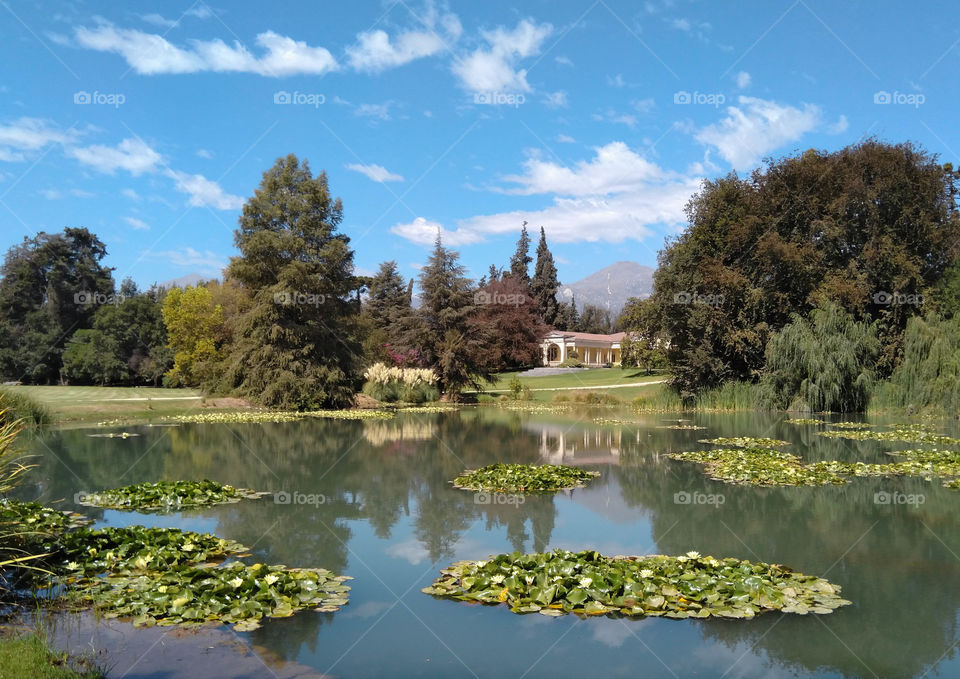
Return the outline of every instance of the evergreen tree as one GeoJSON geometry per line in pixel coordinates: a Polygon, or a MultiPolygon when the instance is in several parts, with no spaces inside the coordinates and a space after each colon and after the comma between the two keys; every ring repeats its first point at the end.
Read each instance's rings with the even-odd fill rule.
{"type": "Polygon", "coordinates": [[[467,385],[479,386],[479,379],[488,374],[480,359],[481,338],[470,332],[467,321],[474,309],[472,282],[464,276],[465,270],[459,262],[459,253],[444,247],[438,234],[435,246],[426,266],[421,270],[419,280],[421,295],[420,306],[410,317],[406,326],[405,341],[407,345],[419,351],[421,363],[437,372],[441,392],[453,399],[467,385]]]}
{"type": "Polygon", "coordinates": [[[238,319],[223,381],[224,387],[263,405],[302,409],[346,406],[351,400],[360,347],[355,338],[356,306],[351,298],[356,282],[352,274],[353,256],[348,237],[336,231],[342,219],[342,201],[331,197],[325,172],[314,178],[307,163],[291,153],[265,172],[257,192],[245,203],[234,240],[242,255],[232,259],[227,272],[249,291],[251,305],[238,319]]]}
{"type": "Polygon", "coordinates": [[[368,363],[391,362],[390,349],[396,338],[402,334],[403,320],[409,316],[411,308],[407,284],[400,275],[395,261],[388,261],[381,264],[376,274],[369,279],[368,296],[362,308],[361,321],[363,328],[363,343],[364,355],[368,363]]]}
{"type": "Polygon", "coordinates": [[[519,282],[527,286],[530,286],[529,265],[533,260],[529,255],[530,239],[526,228],[527,222],[524,221],[515,252],[511,258],[509,266],[510,268],[510,275],[519,282]]]}
{"type": "Polygon", "coordinates": [[[559,286],[557,271],[552,254],[548,248],[543,227],[540,228],[540,239],[537,249],[535,272],[530,285],[531,291],[536,300],[541,318],[546,325],[552,327],[556,323],[559,307],[556,297],[559,286]]]}

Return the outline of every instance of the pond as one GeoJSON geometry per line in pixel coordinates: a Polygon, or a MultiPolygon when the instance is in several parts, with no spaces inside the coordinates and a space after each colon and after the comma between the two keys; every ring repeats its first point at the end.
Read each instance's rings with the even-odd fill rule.
{"type": "MultiPolygon", "coordinates": [[[[789,424],[781,414],[637,415],[603,409],[564,414],[473,407],[454,412],[402,414],[391,420],[125,427],[135,438],[102,438],[89,429],[51,431],[26,441],[37,465],[19,495],[93,516],[100,525],[147,524],[210,532],[252,546],[253,561],[326,568],[353,578],[349,604],[337,613],[300,612],[290,618],[267,620],[261,629],[235,634],[272,669],[291,663],[325,676],[360,677],[642,676],[647,677],[919,677],[928,672],[960,677],[960,519],[960,493],[918,478],[855,478],[847,485],[816,488],[761,488],[729,485],[707,479],[699,465],[667,459],[665,453],[707,448],[697,440],[729,435],[783,438],[803,460],[891,462],[885,451],[920,447],[915,444],[822,438],[814,425],[789,424]],[[783,564],[837,583],[853,604],[824,616],[769,613],[747,621],[588,618],[515,615],[504,606],[488,607],[432,598],[421,592],[453,561],[512,551],[544,551],[556,548],[626,555],[699,553],[783,564]],[[83,493],[145,481],[204,478],[278,495],[180,514],[152,515],[97,509],[77,504],[83,493]],[[460,473],[496,462],[568,464],[601,473],[584,487],[545,496],[491,496],[453,488],[449,482],[460,473]],[[680,417],[706,429],[665,429],[680,417]]],[[[156,677],[146,643],[146,653],[125,677],[156,677]]],[[[936,429],[956,437],[956,427],[936,429]]]]}

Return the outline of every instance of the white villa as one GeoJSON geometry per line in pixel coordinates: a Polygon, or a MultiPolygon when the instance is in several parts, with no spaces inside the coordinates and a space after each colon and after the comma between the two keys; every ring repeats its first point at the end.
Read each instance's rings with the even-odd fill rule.
{"type": "Polygon", "coordinates": [[[544,366],[557,366],[574,353],[587,366],[599,367],[608,364],[618,365],[620,361],[620,342],[626,334],[622,332],[609,335],[576,332],[552,331],[543,338],[540,344],[544,366]]]}

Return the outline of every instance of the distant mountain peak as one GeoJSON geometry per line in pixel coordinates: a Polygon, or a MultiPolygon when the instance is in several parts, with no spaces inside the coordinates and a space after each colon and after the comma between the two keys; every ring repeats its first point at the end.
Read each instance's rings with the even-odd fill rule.
{"type": "Polygon", "coordinates": [[[629,298],[633,297],[644,298],[652,294],[654,268],[631,261],[617,261],[575,282],[560,285],[560,298],[566,302],[573,296],[580,310],[588,303],[611,311],[615,317],[619,313],[629,298]]]}
{"type": "Polygon", "coordinates": [[[216,276],[203,276],[197,273],[193,272],[180,277],[159,283],[158,286],[163,289],[168,289],[176,287],[183,288],[189,286],[194,286],[201,282],[216,280],[216,276]]]}

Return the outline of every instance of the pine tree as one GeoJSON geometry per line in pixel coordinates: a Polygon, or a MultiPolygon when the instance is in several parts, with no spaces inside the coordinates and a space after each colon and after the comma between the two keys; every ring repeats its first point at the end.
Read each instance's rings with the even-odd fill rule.
{"type": "Polygon", "coordinates": [[[308,165],[291,153],[268,170],[255,194],[245,203],[234,240],[242,255],[232,259],[227,273],[248,289],[253,303],[237,321],[235,341],[227,361],[224,386],[247,398],[266,405],[303,409],[347,405],[351,398],[360,347],[355,338],[356,307],[350,297],[357,280],[352,276],[353,256],[348,237],[336,231],[342,219],[342,201],[331,198],[325,172],[314,178],[308,165]]]}
{"type": "Polygon", "coordinates": [[[535,272],[530,285],[531,290],[537,302],[541,317],[545,324],[552,327],[556,323],[559,306],[556,297],[559,286],[556,268],[553,257],[547,245],[544,229],[540,228],[540,239],[537,249],[535,272]]]}
{"type": "Polygon", "coordinates": [[[510,275],[523,284],[530,286],[529,265],[533,260],[529,255],[530,239],[526,228],[527,222],[524,220],[520,238],[517,244],[516,250],[510,261],[510,275]]]}
{"type": "Polygon", "coordinates": [[[368,297],[365,304],[365,310],[376,328],[388,330],[400,318],[408,313],[410,305],[406,283],[400,275],[395,261],[386,261],[381,264],[376,274],[369,279],[368,297]]]}

